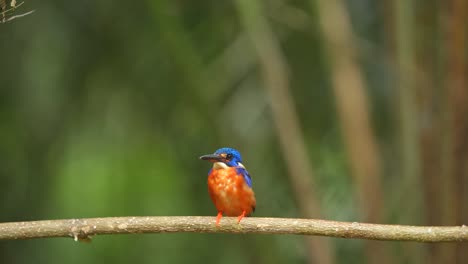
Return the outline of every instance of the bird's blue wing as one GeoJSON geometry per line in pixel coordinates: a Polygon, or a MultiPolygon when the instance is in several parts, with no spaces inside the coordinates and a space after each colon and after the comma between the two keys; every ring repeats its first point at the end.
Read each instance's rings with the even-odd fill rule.
{"type": "Polygon", "coordinates": [[[249,187],[252,187],[252,181],[251,177],[246,169],[241,167],[238,167],[237,169],[236,167],[237,173],[242,175],[245,181],[249,187]]]}

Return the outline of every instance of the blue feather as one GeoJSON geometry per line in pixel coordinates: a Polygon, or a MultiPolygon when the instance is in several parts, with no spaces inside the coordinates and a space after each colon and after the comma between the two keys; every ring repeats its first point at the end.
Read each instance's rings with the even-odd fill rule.
{"type": "Polygon", "coordinates": [[[249,187],[252,187],[252,181],[251,177],[246,169],[241,167],[237,167],[239,168],[236,168],[237,173],[242,175],[245,181],[249,187]]]}

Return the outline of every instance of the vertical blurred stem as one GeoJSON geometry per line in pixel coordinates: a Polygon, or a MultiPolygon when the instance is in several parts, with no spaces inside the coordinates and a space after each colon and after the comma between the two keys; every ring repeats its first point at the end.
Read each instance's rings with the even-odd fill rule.
{"type": "MultiPolygon", "coordinates": [[[[421,166],[420,170],[424,197],[425,225],[443,225],[442,219],[444,206],[441,197],[443,197],[443,183],[447,177],[447,159],[449,155],[446,155],[442,152],[447,150],[448,135],[446,127],[447,107],[445,91],[442,81],[443,71],[444,68],[441,62],[445,60],[444,53],[444,44],[441,35],[442,30],[441,23],[441,5],[446,5],[439,2],[428,2],[418,6],[418,13],[415,20],[416,27],[419,29],[416,34],[417,42],[421,43],[421,40],[433,39],[433,42],[423,41],[417,52],[417,71],[424,73],[424,79],[420,79],[417,85],[419,93],[418,99],[419,103],[419,112],[424,114],[424,125],[420,127],[421,166]]],[[[438,256],[442,245],[430,244],[425,246],[426,251],[424,262],[429,264],[446,263],[446,261],[441,262],[438,256]]]]}
{"type": "MultiPolygon", "coordinates": [[[[422,192],[418,191],[422,184],[420,162],[420,148],[419,125],[416,92],[415,68],[414,31],[415,27],[413,9],[414,1],[410,0],[394,0],[395,38],[395,44],[397,64],[397,73],[398,79],[397,83],[398,103],[397,102],[400,128],[400,144],[401,168],[402,180],[400,185],[403,194],[400,200],[401,202],[405,201],[406,210],[399,212],[401,218],[407,221],[411,218],[416,221],[421,221],[422,211],[422,192]]],[[[410,262],[416,263],[421,261],[420,256],[414,247],[405,247],[404,252],[407,258],[410,258],[410,262]]]]}
{"type": "MultiPolygon", "coordinates": [[[[342,129],[342,133],[346,146],[351,169],[357,188],[358,203],[365,220],[371,222],[378,222],[382,221],[383,198],[380,174],[381,170],[379,153],[375,135],[371,126],[368,102],[361,70],[356,60],[356,53],[353,43],[353,36],[350,19],[342,2],[338,0],[311,0],[312,4],[316,4],[328,58],[330,62],[330,70],[335,98],[342,129]]],[[[366,241],[366,254],[369,263],[391,263],[390,256],[386,252],[383,244],[372,241],[366,241]]]]}
{"type": "MultiPolygon", "coordinates": [[[[444,179],[445,191],[443,218],[444,224],[466,224],[468,221],[468,207],[467,203],[468,199],[468,141],[467,137],[468,133],[468,106],[467,59],[467,25],[468,5],[466,0],[452,0],[449,10],[448,18],[449,18],[447,30],[449,34],[447,40],[448,56],[448,71],[447,78],[449,117],[450,140],[449,153],[449,177],[444,179]]],[[[452,247],[447,247],[446,263],[468,263],[468,245],[461,243],[452,247]]]]}
{"type": "MultiPolygon", "coordinates": [[[[236,0],[241,21],[253,46],[259,61],[265,87],[270,97],[273,117],[281,146],[287,165],[296,196],[297,201],[303,217],[320,217],[320,207],[312,189],[313,172],[303,135],[299,123],[293,100],[289,91],[289,82],[287,74],[287,66],[285,60],[282,55],[277,38],[272,31],[262,11],[261,2],[252,0],[236,0]]],[[[318,238],[306,238],[308,243],[308,249],[309,263],[315,263],[328,264],[333,263],[333,253],[328,239],[318,238]]]]}
{"type": "Polygon", "coordinates": [[[411,72],[414,68],[413,31],[414,26],[413,19],[413,4],[411,0],[395,0],[396,38],[396,51],[398,70],[398,92],[401,135],[401,146],[402,172],[404,179],[404,183],[414,187],[418,183],[420,175],[419,160],[418,127],[415,81],[411,72]]]}

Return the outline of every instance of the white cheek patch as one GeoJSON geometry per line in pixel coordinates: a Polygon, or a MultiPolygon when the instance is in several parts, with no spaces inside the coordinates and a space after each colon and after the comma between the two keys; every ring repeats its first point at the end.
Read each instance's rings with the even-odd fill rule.
{"type": "Polygon", "coordinates": [[[238,162],[238,166],[241,167],[245,169],[245,167],[242,163],[238,162]]]}
{"type": "Polygon", "coordinates": [[[227,169],[228,167],[225,163],[221,162],[215,162],[213,165],[213,169],[217,170],[218,169],[227,169]]]}

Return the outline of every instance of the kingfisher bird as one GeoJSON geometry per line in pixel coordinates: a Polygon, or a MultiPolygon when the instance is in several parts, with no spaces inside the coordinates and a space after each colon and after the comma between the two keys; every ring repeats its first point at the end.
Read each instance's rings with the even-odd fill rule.
{"type": "Polygon", "coordinates": [[[242,159],[240,153],[236,149],[230,148],[220,148],[212,154],[200,156],[200,159],[213,162],[213,166],[208,173],[208,188],[209,194],[218,212],[216,219],[216,226],[218,226],[223,214],[227,216],[238,216],[238,224],[244,216],[249,216],[255,211],[256,201],[254,193],[252,189],[252,181],[251,177],[242,163],[242,159]]]}

